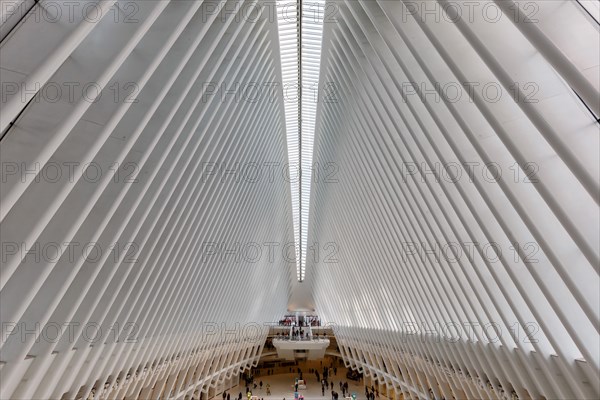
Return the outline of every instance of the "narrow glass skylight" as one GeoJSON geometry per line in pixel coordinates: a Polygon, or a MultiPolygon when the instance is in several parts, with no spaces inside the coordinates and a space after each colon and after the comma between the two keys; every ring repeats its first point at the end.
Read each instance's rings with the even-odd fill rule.
{"type": "Polygon", "coordinates": [[[306,265],[306,251],[311,183],[313,149],[321,50],[325,0],[297,1],[277,0],[278,25],[281,51],[281,63],[285,108],[286,130],[290,171],[290,180],[298,281],[304,281],[306,265]],[[298,22],[299,8],[302,7],[301,18],[298,22]],[[302,48],[299,52],[300,38],[302,48]],[[297,172],[301,177],[296,179],[297,172]]]}
{"type": "MultiPolygon", "coordinates": [[[[298,178],[300,161],[299,156],[299,65],[299,41],[298,2],[289,0],[276,0],[280,46],[282,76],[286,129],[290,177],[292,207],[295,245],[295,259],[297,264],[300,259],[299,235],[300,227],[300,211],[299,206],[300,182],[298,178]]],[[[299,269],[297,265],[298,280],[302,279],[299,269]]]]}
{"type": "Polygon", "coordinates": [[[312,179],[313,161],[313,150],[318,99],[319,80],[323,27],[326,0],[306,0],[302,3],[301,34],[301,81],[302,85],[301,108],[301,169],[303,173],[301,177],[301,206],[300,219],[302,228],[300,234],[301,252],[299,269],[301,277],[305,276],[309,214],[309,207],[312,179]]]}

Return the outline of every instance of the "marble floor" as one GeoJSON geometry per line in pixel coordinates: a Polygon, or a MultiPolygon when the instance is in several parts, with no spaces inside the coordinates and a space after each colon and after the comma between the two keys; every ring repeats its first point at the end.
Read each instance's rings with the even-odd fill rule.
{"type": "MultiPolygon", "coordinates": [[[[263,388],[251,389],[253,396],[257,396],[261,399],[268,400],[294,400],[294,384],[297,374],[293,373],[283,373],[285,374],[265,375],[256,377],[254,381],[258,384],[262,379],[263,384],[263,388]],[[270,384],[271,395],[267,395],[266,384],[270,384]]],[[[349,392],[345,395],[350,396],[356,392],[356,400],[366,400],[365,389],[362,382],[357,382],[346,378],[347,369],[343,368],[338,368],[337,374],[330,378],[334,383],[334,390],[339,393],[339,400],[343,400],[342,393],[339,386],[339,382],[348,382],[349,392]]],[[[306,382],[306,389],[299,390],[299,394],[304,396],[305,400],[331,400],[331,388],[325,391],[324,397],[321,392],[321,383],[317,380],[315,375],[304,371],[303,377],[306,382]]],[[[228,390],[232,399],[237,399],[239,392],[242,392],[244,400],[246,399],[245,393],[245,385],[241,385],[228,390]]],[[[386,399],[382,395],[381,399],[386,399]]]]}

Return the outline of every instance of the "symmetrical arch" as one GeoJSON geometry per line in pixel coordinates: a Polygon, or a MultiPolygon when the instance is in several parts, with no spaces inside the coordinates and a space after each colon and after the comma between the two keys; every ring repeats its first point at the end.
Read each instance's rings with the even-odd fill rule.
{"type": "Polygon", "coordinates": [[[257,364],[271,325],[291,309],[313,309],[332,328],[344,362],[384,387],[395,399],[591,399],[600,397],[600,246],[599,180],[600,44],[598,9],[585,0],[485,0],[481,1],[405,0],[291,0],[295,16],[286,22],[280,0],[37,1],[17,0],[1,3],[0,211],[0,307],[2,326],[0,349],[0,399],[211,398],[237,383],[241,372],[257,364]],[[316,104],[309,97],[289,98],[282,85],[301,79],[319,84],[316,104]],[[289,143],[315,131],[297,150],[314,149],[313,155],[288,152],[289,143]],[[289,159],[303,166],[303,181],[291,183],[289,159]],[[311,12],[315,23],[297,26],[311,12]]]}

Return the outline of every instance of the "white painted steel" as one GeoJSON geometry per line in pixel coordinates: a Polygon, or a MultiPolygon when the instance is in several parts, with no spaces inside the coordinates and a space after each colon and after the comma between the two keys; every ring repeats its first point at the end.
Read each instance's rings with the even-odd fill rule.
{"type": "Polygon", "coordinates": [[[279,320],[291,306],[316,313],[332,326],[345,365],[363,372],[368,380],[395,399],[594,399],[600,397],[600,239],[599,184],[600,42],[597,1],[487,0],[477,2],[440,0],[305,0],[301,3],[286,0],[28,1],[2,2],[0,28],[2,75],[0,229],[2,248],[0,271],[0,399],[40,399],[209,398],[238,383],[239,374],[258,363],[270,322],[279,320]]]}
{"type": "Polygon", "coordinates": [[[595,398],[599,396],[600,349],[598,340],[599,302],[598,116],[600,43],[597,22],[575,1],[328,1],[335,9],[334,22],[325,21],[320,82],[322,92],[333,83],[336,90],[323,95],[317,115],[314,160],[321,165],[333,163],[338,171],[334,181],[313,183],[308,244],[331,244],[330,259],[308,257],[306,284],[312,288],[318,315],[336,326],[336,337],[347,364],[413,398],[595,398]]]}
{"type": "Polygon", "coordinates": [[[270,324],[286,311],[290,284],[295,280],[294,265],[280,256],[283,244],[294,243],[289,183],[280,173],[287,161],[277,20],[270,15],[271,5],[262,1],[121,1],[100,3],[107,15],[96,21],[64,23],[24,19],[2,43],[2,67],[21,62],[34,72],[21,79],[2,73],[2,85],[36,82],[23,98],[18,92],[5,98],[2,114],[8,128],[1,143],[2,163],[21,170],[15,175],[3,169],[1,234],[3,244],[0,301],[2,315],[1,398],[73,398],[174,397],[213,393],[236,383],[240,372],[256,364],[270,324]],[[49,86],[67,87],[74,82],[96,88],[99,92],[63,91],[58,98],[50,98],[49,86]],[[23,51],[25,37],[36,34],[49,55],[23,51]],[[35,244],[46,248],[56,242],[60,256],[36,252],[35,244]],[[104,251],[95,258],[81,250],[86,244],[104,251]],[[261,245],[262,257],[246,252],[261,245]],[[255,102],[253,88],[259,87],[261,97],[255,102]],[[275,257],[270,257],[266,244],[271,244],[275,257]],[[11,255],[12,244],[23,250],[11,255]],[[260,166],[261,175],[254,175],[254,165],[260,166]]]}

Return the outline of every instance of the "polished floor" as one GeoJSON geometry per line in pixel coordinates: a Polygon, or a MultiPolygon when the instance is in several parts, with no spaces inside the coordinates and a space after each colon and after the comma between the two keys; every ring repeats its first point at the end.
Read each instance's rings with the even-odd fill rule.
{"type": "MultiPolygon", "coordinates": [[[[285,373],[272,375],[258,376],[255,380],[257,384],[262,380],[263,384],[262,390],[258,386],[256,390],[252,389],[252,393],[262,399],[269,400],[284,399],[289,400],[294,399],[294,380],[298,375],[294,373],[285,373]],[[270,384],[271,395],[267,395],[266,384],[270,384]]],[[[358,382],[347,379],[346,374],[347,370],[344,368],[338,368],[337,375],[333,376],[334,388],[339,394],[339,400],[342,400],[342,393],[339,387],[339,382],[348,382],[349,388],[349,396],[356,392],[356,400],[366,400],[365,389],[362,381],[358,382]]],[[[321,385],[317,380],[315,375],[305,372],[302,377],[305,379],[307,388],[298,392],[307,400],[318,399],[331,399],[331,389],[325,391],[325,397],[321,392],[321,385]]],[[[240,392],[245,393],[245,384],[233,388],[228,391],[234,399],[240,392]]],[[[381,393],[379,398],[385,398],[381,393]]]]}

